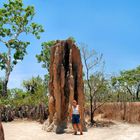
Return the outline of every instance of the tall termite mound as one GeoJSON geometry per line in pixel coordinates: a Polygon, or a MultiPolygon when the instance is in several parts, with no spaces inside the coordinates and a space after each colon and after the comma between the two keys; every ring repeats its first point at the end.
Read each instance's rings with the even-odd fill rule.
{"type": "Polygon", "coordinates": [[[0,140],[4,140],[4,133],[3,128],[1,122],[0,123],[0,140]]]}
{"type": "Polygon", "coordinates": [[[82,66],[80,51],[78,48],[71,39],[67,39],[69,40],[57,41],[51,48],[50,69],[49,94],[50,92],[49,103],[49,116],[48,120],[44,124],[44,129],[49,132],[53,131],[57,133],[64,133],[68,123],[68,112],[69,108],[72,104],[73,99],[77,100],[78,104],[80,105],[81,113],[82,113],[81,120],[82,125],[83,129],[85,128],[84,123],[84,90],[82,66]]]}

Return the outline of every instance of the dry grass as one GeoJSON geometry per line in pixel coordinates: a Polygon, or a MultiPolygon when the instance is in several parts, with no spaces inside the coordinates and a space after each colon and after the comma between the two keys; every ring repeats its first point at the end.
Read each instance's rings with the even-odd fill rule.
{"type": "Polygon", "coordinates": [[[102,114],[102,118],[110,119],[114,120],[123,121],[121,120],[131,123],[140,123],[140,102],[136,102],[134,103],[107,103],[99,109],[96,111],[96,115],[101,114],[102,114]]]}

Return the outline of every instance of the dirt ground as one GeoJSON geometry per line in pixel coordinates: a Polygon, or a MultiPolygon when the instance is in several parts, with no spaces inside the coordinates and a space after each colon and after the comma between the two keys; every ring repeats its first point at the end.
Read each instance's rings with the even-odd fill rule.
{"type": "Polygon", "coordinates": [[[109,127],[99,128],[92,128],[88,129],[88,132],[85,132],[83,136],[77,135],[77,136],[70,134],[65,134],[57,135],[54,133],[48,133],[43,130],[42,129],[42,125],[36,122],[32,121],[23,121],[19,120],[21,121],[16,121],[8,123],[3,123],[4,130],[5,132],[5,136],[6,140],[72,140],[70,139],[75,140],[140,140],[140,125],[135,125],[124,123],[116,123],[116,124],[109,127]]]}

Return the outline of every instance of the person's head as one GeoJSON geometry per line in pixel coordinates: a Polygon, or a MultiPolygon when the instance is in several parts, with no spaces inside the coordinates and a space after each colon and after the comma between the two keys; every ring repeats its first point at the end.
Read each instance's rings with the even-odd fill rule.
{"type": "Polygon", "coordinates": [[[77,105],[77,101],[75,100],[74,99],[72,103],[74,107],[75,106],[77,105]]]}

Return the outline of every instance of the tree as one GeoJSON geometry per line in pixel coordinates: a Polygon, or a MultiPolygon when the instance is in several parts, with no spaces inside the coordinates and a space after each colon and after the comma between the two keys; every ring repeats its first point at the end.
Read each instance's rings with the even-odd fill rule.
{"type": "Polygon", "coordinates": [[[45,81],[41,77],[37,76],[38,77],[32,77],[31,79],[24,81],[23,82],[23,87],[24,87],[26,92],[26,96],[25,100],[31,104],[32,103],[33,105],[38,104],[42,102],[43,104],[43,102],[47,103],[48,101],[48,86],[47,88],[45,81]]]}
{"type": "Polygon", "coordinates": [[[24,58],[25,54],[27,54],[27,50],[26,52],[27,46],[31,43],[21,40],[20,35],[24,33],[26,34],[30,34],[34,35],[37,39],[41,39],[40,38],[39,34],[44,31],[42,27],[42,26],[37,24],[32,21],[35,14],[35,11],[33,6],[30,6],[24,7],[22,0],[8,0],[8,3],[6,3],[2,6],[4,7],[0,9],[0,44],[0,48],[3,47],[4,47],[5,52],[0,52],[0,69],[5,71],[5,75],[3,83],[3,89],[2,94],[3,96],[7,96],[7,86],[9,79],[10,74],[12,71],[14,67],[18,62],[18,61],[22,61],[24,58]]]}
{"type": "Polygon", "coordinates": [[[9,98],[14,99],[21,99],[19,98],[24,99],[27,95],[27,93],[21,89],[17,88],[12,89],[10,91],[10,95],[11,97],[9,98]]]}
{"type": "Polygon", "coordinates": [[[134,101],[135,100],[139,100],[140,86],[140,66],[135,69],[125,71],[121,71],[120,74],[120,76],[114,77],[112,77],[112,85],[116,87],[118,86],[119,88],[124,90],[128,92],[134,101]]]}
{"type": "Polygon", "coordinates": [[[2,79],[0,77],[0,96],[2,92],[2,87],[3,83],[2,85],[2,79]]]}
{"type": "Polygon", "coordinates": [[[81,50],[83,61],[85,68],[85,81],[87,82],[85,82],[88,89],[90,105],[90,121],[92,125],[94,122],[94,118],[93,120],[95,110],[104,104],[105,103],[98,104],[98,105],[96,104],[97,100],[97,96],[96,96],[99,90],[99,88],[100,90],[103,84],[104,80],[104,79],[102,75],[93,75],[93,74],[95,71],[95,67],[99,64],[100,64],[102,59],[102,55],[98,56],[97,55],[95,51],[93,50],[88,50],[88,46],[84,44],[81,45],[81,50]]]}
{"type": "MultiPolygon", "coordinates": [[[[43,86],[45,87],[44,81],[41,77],[37,76],[38,77],[32,77],[31,79],[24,81],[23,82],[23,86],[26,90],[27,92],[31,94],[35,94],[40,87],[43,86]]],[[[46,90],[43,91],[46,92],[46,90]]]]}
{"type": "Polygon", "coordinates": [[[49,74],[50,61],[51,53],[51,48],[55,43],[57,41],[52,40],[54,41],[43,42],[42,45],[42,49],[40,54],[36,55],[36,57],[38,61],[38,63],[42,63],[42,68],[46,69],[46,73],[48,73],[44,75],[44,80],[47,90],[48,88],[50,75],[49,74]]]}
{"type": "Polygon", "coordinates": [[[91,86],[92,92],[91,97],[92,95],[93,101],[93,116],[94,118],[95,111],[99,108],[105,103],[108,98],[108,82],[104,77],[103,73],[102,72],[98,72],[93,75],[91,75],[89,81],[91,86]]]}
{"type": "Polygon", "coordinates": [[[50,60],[50,54],[51,56],[50,48],[54,45],[56,41],[50,41],[46,42],[43,42],[42,45],[42,49],[40,54],[38,55],[36,55],[36,57],[39,63],[43,63],[42,66],[43,69],[44,67],[47,71],[48,72],[49,72],[50,60]]]}

